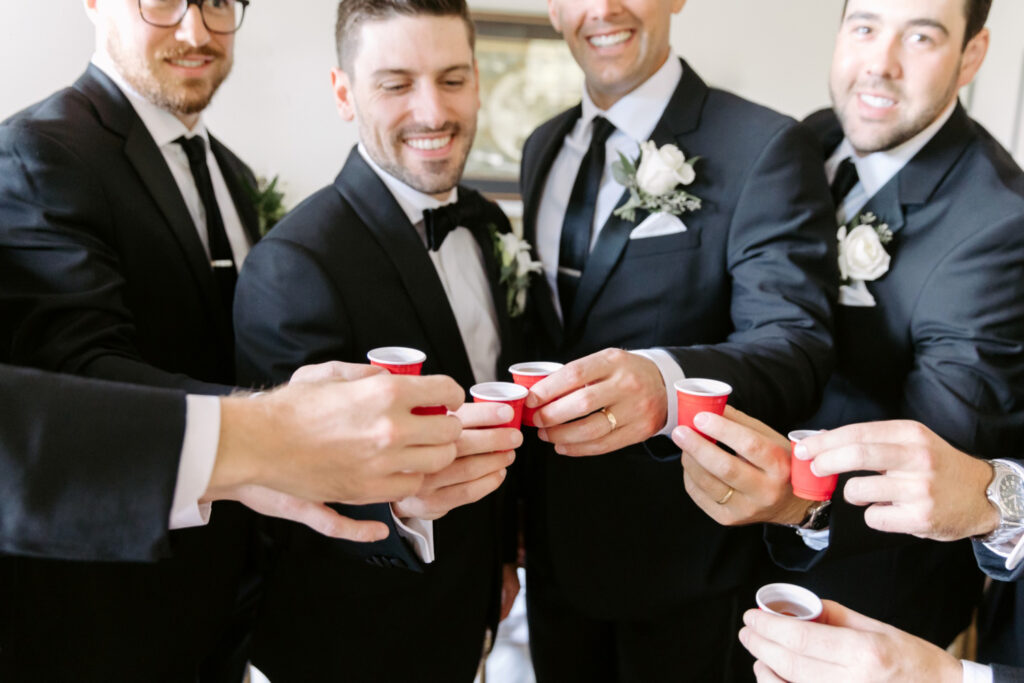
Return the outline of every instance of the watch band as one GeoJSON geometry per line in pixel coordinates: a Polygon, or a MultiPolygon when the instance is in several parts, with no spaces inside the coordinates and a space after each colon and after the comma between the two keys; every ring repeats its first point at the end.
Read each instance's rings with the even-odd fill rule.
{"type": "MultiPolygon", "coordinates": [[[[1016,475],[1020,482],[1019,487],[1024,487],[1024,468],[1015,462],[1001,459],[990,460],[994,475],[985,490],[986,496],[991,504],[1000,512],[1000,523],[992,532],[977,539],[983,543],[993,545],[999,545],[1019,536],[1024,525],[1024,520],[1018,515],[1014,515],[1004,507],[999,489],[1002,479],[1009,475],[1016,475]]],[[[1024,490],[1020,493],[1024,497],[1024,490]]]]}

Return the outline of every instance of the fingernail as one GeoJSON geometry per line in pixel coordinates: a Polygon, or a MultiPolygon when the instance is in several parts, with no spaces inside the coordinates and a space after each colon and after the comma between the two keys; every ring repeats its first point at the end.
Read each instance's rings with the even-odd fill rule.
{"type": "Polygon", "coordinates": [[[820,474],[819,474],[816,461],[812,461],[809,467],[810,470],[812,474],[818,477],[824,476],[820,474]]]}
{"type": "Polygon", "coordinates": [[[515,453],[514,451],[510,451],[507,455],[507,462],[510,464],[514,462],[515,458],[515,453]]]}
{"type": "Polygon", "coordinates": [[[793,453],[796,458],[802,460],[810,460],[811,458],[805,445],[801,443],[797,443],[794,448],[793,453]]]}
{"type": "Polygon", "coordinates": [[[747,610],[743,616],[743,623],[748,626],[752,626],[755,618],[756,612],[753,610],[747,610]]]}
{"type": "Polygon", "coordinates": [[[708,413],[702,412],[694,416],[693,421],[695,426],[700,427],[706,427],[709,421],[708,413]]]}
{"type": "MultiPolygon", "coordinates": [[[[548,435],[545,428],[538,428],[538,438],[544,441],[549,442],[548,435]]],[[[534,423],[537,424],[536,416],[535,418],[534,423]]],[[[538,423],[538,427],[540,426],[538,423]]]]}
{"type": "Polygon", "coordinates": [[[533,393],[529,393],[525,401],[525,406],[531,408],[535,408],[539,405],[539,400],[533,393]]]}
{"type": "Polygon", "coordinates": [[[498,411],[498,419],[508,421],[514,418],[515,413],[514,409],[510,406],[506,404],[500,404],[498,411]]]}

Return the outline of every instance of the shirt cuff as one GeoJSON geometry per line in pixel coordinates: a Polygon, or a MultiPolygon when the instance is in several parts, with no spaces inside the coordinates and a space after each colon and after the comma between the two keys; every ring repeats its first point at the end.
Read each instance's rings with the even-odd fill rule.
{"type": "Polygon", "coordinates": [[[965,660],[961,660],[963,671],[963,683],[993,683],[993,672],[992,667],[965,660]]]}
{"type": "Polygon", "coordinates": [[[647,358],[656,364],[662,376],[666,388],[667,410],[666,424],[655,436],[669,436],[677,424],[677,394],[674,386],[676,382],[685,378],[683,371],[674,357],[666,350],[659,348],[639,350],[630,351],[632,353],[647,358]]]}
{"type": "Polygon", "coordinates": [[[209,485],[216,457],[219,440],[220,424],[220,403],[218,397],[187,395],[186,400],[186,424],[173,499],[169,519],[169,528],[173,530],[206,525],[210,520],[211,503],[198,503],[209,485]]]}
{"type": "Polygon", "coordinates": [[[993,544],[985,543],[984,546],[998,556],[1005,558],[1005,566],[1008,571],[1014,571],[1021,563],[1024,558],[1024,532],[1023,530],[1016,540],[1011,540],[998,544],[993,544]]]}
{"type": "Polygon", "coordinates": [[[391,508],[391,513],[396,525],[399,535],[411,543],[418,557],[426,564],[432,563],[435,559],[434,550],[433,525],[432,521],[415,518],[401,519],[394,514],[395,509],[391,508]]]}
{"type": "Polygon", "coordinates": [[[805,545],[812,550],[817,551],[821,551],[828,548],[830,541],[830,529],[817,530],[803,529],[796,529],[797,533],[802,539],[805,545]]]}

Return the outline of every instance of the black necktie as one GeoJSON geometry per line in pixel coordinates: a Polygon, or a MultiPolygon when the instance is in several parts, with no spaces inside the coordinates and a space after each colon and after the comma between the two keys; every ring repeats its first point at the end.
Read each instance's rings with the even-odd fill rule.
{"type": "Polygon", "coordinates": [[[424,226],[426,234],[428,250],[438,250],[450,232],[459,227],[471,228],[485,220],[487,213],[487,203],[479,193],[462,189],[459,193],[459,198],[457,202],[432,209],[424,210],[424,226]]]}
{"type": "Polygon", "coordinates": [[[233,255],[216,199],[209,169],[206,160],[206,147],[204,138],[197,136],[187,138],[183,136],[175,140],[184,150],[188,158],[190,169],[205,211],[207,232],[212,268],[226,314],[231,318],[233,297],[237,276],[237,272],[233,255]]]}
{"type": "Polygon", "coordinates": [[[859,181],[859,178],[856,167],[851,157],[847,157],[842,160],[837,168],[836,173],[830,188],[831,195],[835,206],[838,208],[847,195],[859,181]]]}
{"type": "Polygon", "coordinates": [[[596,117],[593,121],[593,133],[590,146],[581,163],[569,200],[561,232],[558,277],[559,296],[564,320],[568,320],[580,281],[589,253],[596,202],[605,163],[605,146],[609,137],[615,129],[614,125],[602,117],[596,117]]]}

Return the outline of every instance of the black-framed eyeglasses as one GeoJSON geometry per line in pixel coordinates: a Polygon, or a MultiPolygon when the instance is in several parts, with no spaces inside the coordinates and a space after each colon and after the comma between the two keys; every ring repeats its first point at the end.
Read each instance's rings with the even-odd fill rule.
{"type": "Polygon", "coordinates": [[[179,25],[187,13],[190,5],[196,5],[200,12],[204,25],[209,32],[220,34],[230,34],[235,32],[241,27],[249,0],[138,0],[140,17],[148,24],[163,28],[170,28],[179,25]]]}

